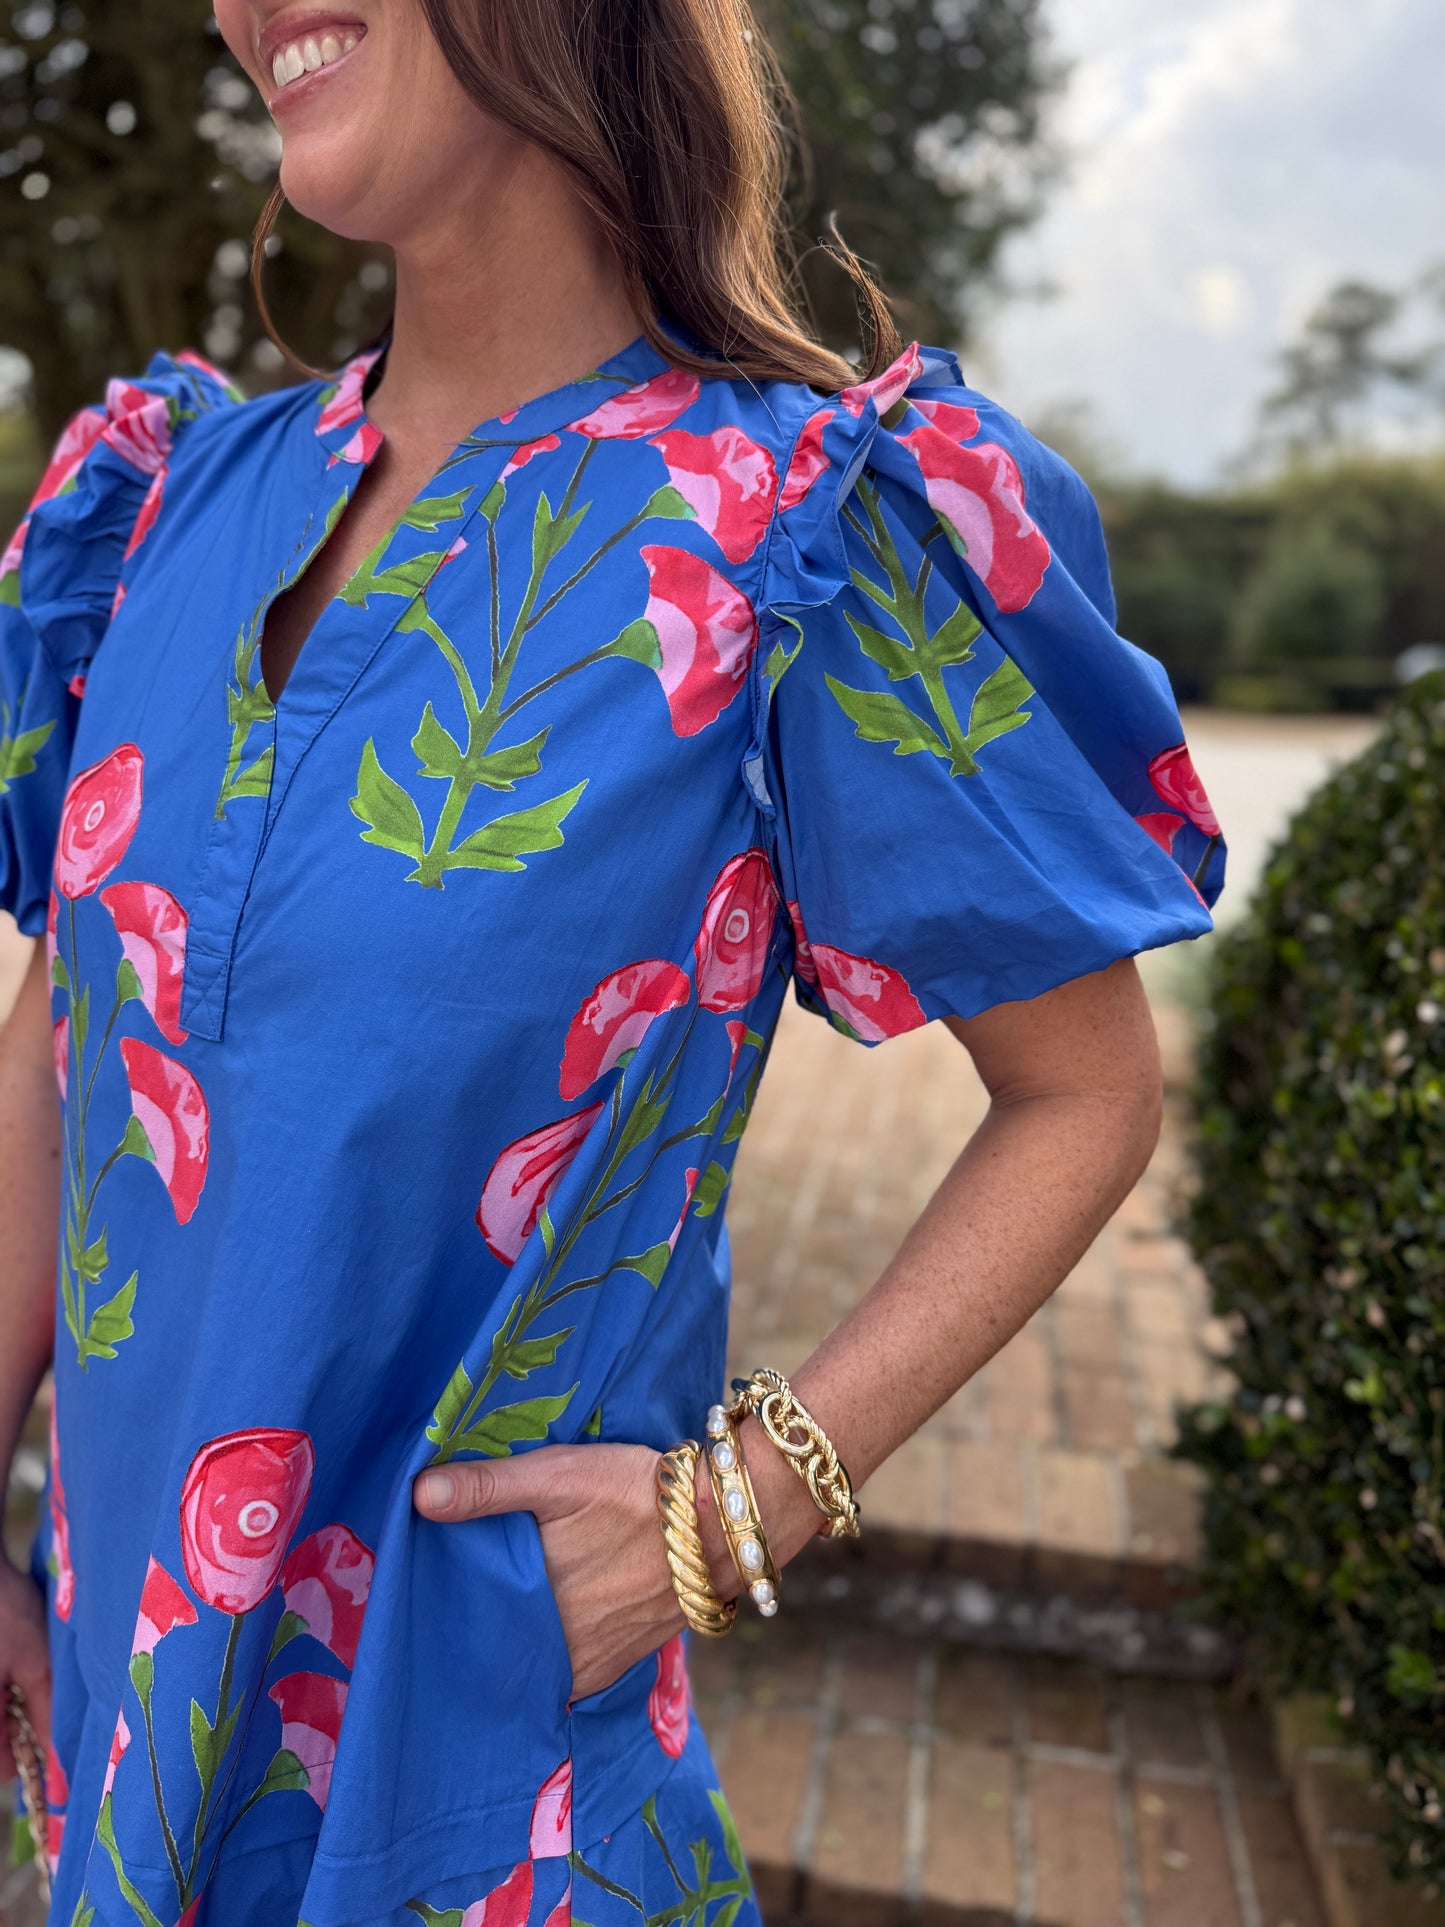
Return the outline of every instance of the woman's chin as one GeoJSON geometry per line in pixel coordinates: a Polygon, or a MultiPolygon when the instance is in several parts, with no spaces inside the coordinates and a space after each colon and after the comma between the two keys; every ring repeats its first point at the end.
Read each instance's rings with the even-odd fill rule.
{"type": "Polygon", "coordinates": [[[340,148],[334,139],[287,138],[280,170],[280,185],[290,206],[304,218],[341,237],[361,241],[384,241],[389,238],[386,205],[390,197],[374,192],[374,170],[340,148]]]}

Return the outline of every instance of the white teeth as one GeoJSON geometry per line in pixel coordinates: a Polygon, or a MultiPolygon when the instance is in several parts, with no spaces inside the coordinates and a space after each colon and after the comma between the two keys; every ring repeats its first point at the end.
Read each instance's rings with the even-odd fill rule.
{"type": "Polygon", "coordinates": [[[360,37],[355,31],[343,30],[340,34],[328,30],[319,37],[309,35],[284,47],[274,55],[272,65],[273,80],[278,87],[285,87],[306,74],[313,73],[337,61],[357,47],[360,37]]]}

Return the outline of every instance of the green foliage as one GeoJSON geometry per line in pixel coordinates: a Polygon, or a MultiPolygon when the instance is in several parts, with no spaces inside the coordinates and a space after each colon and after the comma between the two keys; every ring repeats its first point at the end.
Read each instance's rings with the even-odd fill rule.
{"type": "Polygon", "coordinates": [[[1296,818],[1243,921],[1219,941],[1201,1075],[1200,1183],[1189,1228],[1219,1311],[1233,1330],[1233,1396],[1187,1414],[1179,1451],[1206,1469],[1210,1581],[1216,1605],[1253,1638],[1265,1670],[1282,1685],[1330,1694],[1347,1738],[1366,1747],[1389,1792],[1400,1864],[1438,1880],[1445,1872],[1445,1291],[1445,872],[1437,857],[1445,836],[1445,675],[1416,683],[1371,749],[1328,781],[1296,818]]]}
{"type": "MultiPolygon", "coordinates": [[[[773,40],[800,107],[808,150],[795,169],[793,205],[797,230],[805,248],[825,236],[828,214],[836,212],[845,240],[875,265],[908,333],[927,339],[966,340],[970,322],[998,287],[998,254],[1007,237],[1033,220],[1052,170],[1052,156],[1041,132],[1041,118],[1059,75],[1047,56],[1040,0],[981,0],[965,8],[944,0],[759,0],[758,11],[773,40]]],[[[846,352],[858,339],[851,285],[817,252],[803,260],[803,281],[818,325],[830,343],[846,352]]]]}
{"type": "Polygon", "coordinates": [[[1393,685],[1393,658],[1416,643],[1445,640],[1445,463],[1360,456],[1293,470],[1251,487],[1200,496],[1153,483],[1099,488],[1123,633],[1164,662],[1181,700],[1231,700],[1248,680],[1258,685],[1261,706],[1371,708],[1393,685]]]}

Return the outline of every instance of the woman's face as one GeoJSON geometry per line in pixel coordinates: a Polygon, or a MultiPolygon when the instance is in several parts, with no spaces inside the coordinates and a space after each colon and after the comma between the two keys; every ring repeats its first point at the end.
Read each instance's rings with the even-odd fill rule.
{"type": "Polygon", "coordinates": [[[511,140],[473,104],[449,67],[427,24],[420,0],[339,0],[332,6],[293,0],[214,0],[217,22],[227,44],[257,86],[282,136],[281,185],[299,212],[340,235],[397,246],[435,226],[437,216],[495,169],[511,140]]]}

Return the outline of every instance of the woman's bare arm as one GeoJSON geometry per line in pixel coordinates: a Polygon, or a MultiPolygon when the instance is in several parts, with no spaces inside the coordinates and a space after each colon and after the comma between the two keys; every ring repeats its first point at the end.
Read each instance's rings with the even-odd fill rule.
{"type": "MultiPolygon", "coordinates": [[[[61,1161],[60,1115],[53,1063],[47,970],[43,947],[38,945],[10,1016],[0,1030],[0,1334],[0,1472],[8,1471],[24,1420],[52,1356],[54,1289],[61,1161]]],[[[38,1596],[29,1579],[0,1559],[0,1691],[13,1679],[23,1690],[42,1739],[49,1739],[49,1690],[44,1621],[38,1596]]],[[[15,1772],[0,1726],[0,1780],[15,1772]]]]}
{"type": "MultiPolygon", "coordinates": [[[[1006,1005],[949,1026],[969,1050],[990,1093],[990,1110],[881,1277],[792,1379],[799,1396],[831,1436],[858,1485],[1015,1334],[1075,1264],[1140,1174],[1158,1137],[1161,1077],[1152,1022],[1134,965],[1124,961],[1027,1002],[1006,1005]]],[[[655,1454],[639,1446],[549,1446],[513,1458],[450,1464],[451,1497],[439,1504],[424,1473],[415,1500],[428,1517],[447,1520],[525,1508],[535,1513],[574,1664],[576,1694],[599,1690],[680,1627],[655,1516],[655,1454]]],[[[747,1461],[775,1555],[782,1564],[805,1544],[819,1523],[807,1491],[750,1419],[743,1428],[747,1461]]],[[[705,1479],[698,1486],[700,1522],[720,1591],[738,1591],[705,1479]]]]}

